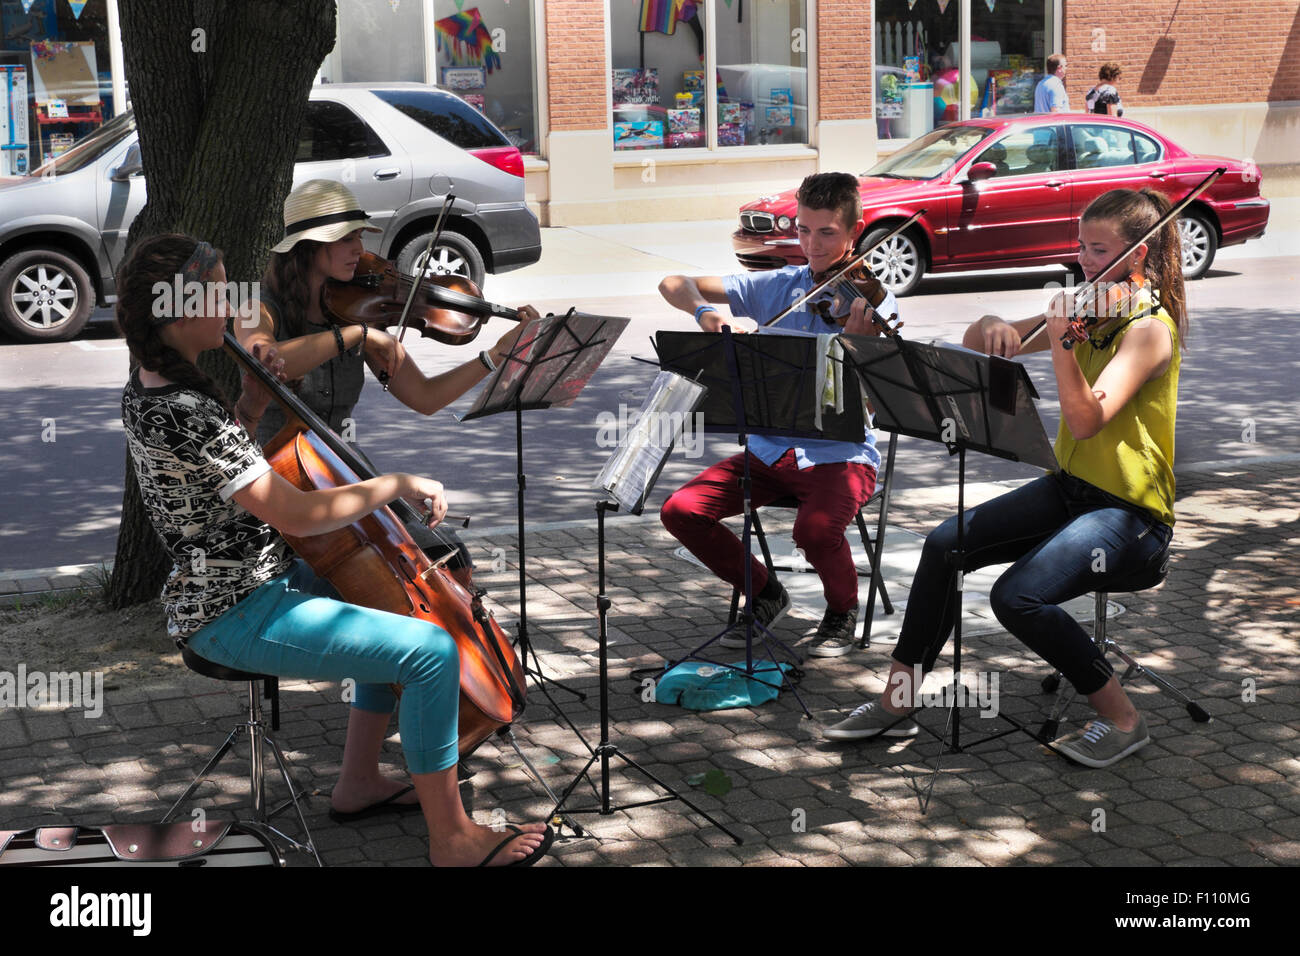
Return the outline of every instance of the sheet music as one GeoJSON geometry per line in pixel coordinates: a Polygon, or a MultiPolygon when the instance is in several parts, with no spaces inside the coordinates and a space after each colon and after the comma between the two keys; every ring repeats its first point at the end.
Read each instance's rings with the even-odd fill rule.
{"type": "Polygon", "coordinates": [[[643,504],[685,424],[704,396],[705,387],[676,373],[661,370],[656,378],[633,426],[607,461],[592,487],[610,494],[628,513],[639,513],[643,504]]]}

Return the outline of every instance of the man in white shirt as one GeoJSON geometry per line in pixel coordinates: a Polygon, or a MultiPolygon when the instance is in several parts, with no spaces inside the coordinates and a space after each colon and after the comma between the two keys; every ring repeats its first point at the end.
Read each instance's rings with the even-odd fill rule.
{"type": "Polygon", "coordinates": [[[1036,86],[1035,95],[1034,113],[1057,112],[1068,112],[1070,108],[1068,94],[1064,85],[1064,80],[1067,69],[1067,60],[1063,54],[1054,54],[1047,59],[1047,76],[1036,86]]]}

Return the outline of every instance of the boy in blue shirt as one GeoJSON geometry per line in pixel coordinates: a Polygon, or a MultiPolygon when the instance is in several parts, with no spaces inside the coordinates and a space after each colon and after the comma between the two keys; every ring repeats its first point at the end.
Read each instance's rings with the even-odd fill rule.
{"type": "MultiPolygon", "coordinates": [[[[749,435],[748,448],[752,501],[756,507],[790,495],[799,500],[793,538],[822,580],[827,609],[809,653],[834,658],[852,650],[858,613],[857,571],[844,531],[874,491],[880,458],[869,430],[860,443],[749,435]]],[[[798,240],[809,264],[764,272],[705,277],[669,276],[660,283],[660,292],[671,305],[695,316],[703,331],[716,332],[732,322],[713,307],[726,302],[732,316],[752,317],[761,324],[780,313],[850,254],[864,226],[857,178],[842,172],[807,176],[798,192],[798,240]]],[[[665,527],[720,578],[743,590],[745,555],[740,541],[720,520],[743,512],[743,452],[712,466],[669,497],[660,514],[665,527]]],[[[877,334],[866,298],[857,298],[843,328],[804,307],[786,316],[771,329],[823,334],[877,334]]],[[[789,610],[791,600],[781,584],[769,576],[763,563],[751,557],[756,619],[769,627],[789,610]]],[[[884,321],[897,315],[897,302],[889,292],[876,311],[884,321]]],[[[721,639],[723,646],[744,647],[744,631],[736,630],[721,639]]]]}

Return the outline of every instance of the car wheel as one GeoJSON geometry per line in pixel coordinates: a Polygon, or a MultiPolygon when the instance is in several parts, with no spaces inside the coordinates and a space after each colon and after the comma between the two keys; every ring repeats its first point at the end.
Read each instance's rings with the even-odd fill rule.
{"type": "MultiPolygon", "coordinates": [[[[901,297],[913,291],[924,275],[926,264],[924,253],[914,234],[909,230],[893,237],[871,253],[866,262],[884,286],[896,296],[901,297]]],[[[880,227],[870,231],[858,247],[859,251],[868,248],[890,233],[894,227],[880,227]]]]}
{"type": "Polygon", "coordinates": [[[469,279],[481,288],[485,274],[485,265],[482,257],[474,243],[462,234],[444,230],[434,246],[426,264],[425,251],[431,236],[428,232],[417,236],[405,245],[396,260],[398,269],[407,275],[416,275],[420,267],[424,265],[426,275],[457,275],[469,279]]]}
{"type": "Polygon", "coordinates": [[[75,337],[86,324],[95,304],[90,277],[78,262],[61,252],[38,249],[19,252],[0,265],[0,321],[5,331],[22,341],[35,342],[65,341],[75,337]]]}
{"type": "Polygon", "coordinates": [[[1217,251],[1217,234],[1213,225],[1203,215],[1193,212],[1180,217],[1178,228],[1181,247],[1182,266],[1184,279],[1188,280],[1200,278],[1210,269],[1217,251]]]}

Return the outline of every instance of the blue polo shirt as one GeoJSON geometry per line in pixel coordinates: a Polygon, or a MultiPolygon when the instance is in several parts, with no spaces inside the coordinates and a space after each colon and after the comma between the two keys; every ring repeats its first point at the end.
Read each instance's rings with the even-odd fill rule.
{"type": "Polygon", "coordinates": [[[1035,91],[1034,113],[1040,113],[1051,112],[1054,108],[1059,107],[1069,111],[1069,101],[1068,94],[1061,79],[1055,75],[1049,75],[1037,84],[1035,91]]]}
{"type": "MultiPolygon", "coordinates": [[[[778,270],[737,274],[722,277],[731,313],[736,316],[753,318],[761,323],[778,314],[813,287],[810,270],[805,266],[786,266],[778,270]]],[[[866,464],[878,470],[881,460],[869,427],[861,443],[787,437],[776,435],[749,435],[747,450],[766,465],[773,465],[788,449],[794,449],[798,466],[801,470],[820,464],[851,462],[866,464]]],[[[844,329],[805,308],[784,317],[777,325],[758,331],[771,333],[837,334],[844,329]]],[[[878,311],[888,317],[899,310],[893,293],[887,293],[878,311]]]]}

